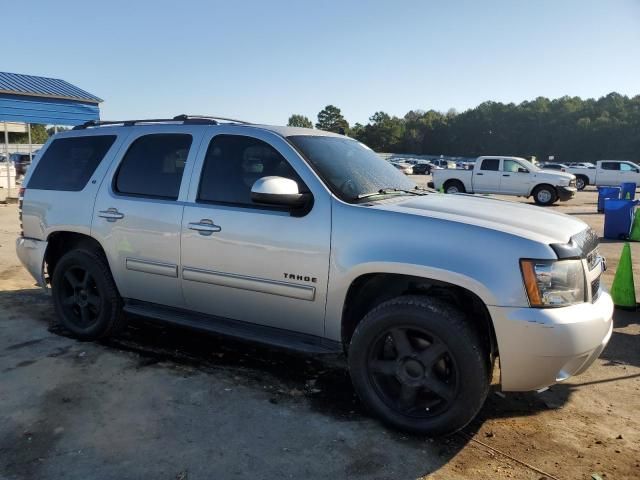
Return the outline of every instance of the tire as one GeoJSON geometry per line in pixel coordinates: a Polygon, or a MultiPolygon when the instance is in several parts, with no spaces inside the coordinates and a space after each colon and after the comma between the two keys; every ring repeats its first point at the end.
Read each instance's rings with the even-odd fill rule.
{"type": "Polygon", "coordinates": [[[446,183],[444,189],[447,194],[461,193],[465,193],[467,191],[466,190],[463,183],[458,180],[453,180],[446,183]]]}
{"type": "Polygon", "coordinates": [[[533,194],[534,200],[537,205],[543,206],[547,206],[551,205],[556,202],[558,198],[557,193],[554,187],[550,185],[539,185],[534,189],[533,194]]]}
{"type": "Polygon", "coordinates": [[[348,354],[349,369],[354,387],[365,407],[387,425],[408,432],[436,436],[454,433],[468,424],[479,412],[487,396],[490,382],[488,353],[484,350],[477,334],[459,310],[438,299],[422,296],[401,296],[383,303],[368,313],[357,326],[350,343],[348,354]]]}
{"type": "Polygon", "coordinates": [[[577,175],[576,178],[576,188],[580,191],[584,190],[587,185],[588,187],[589,183],[588,177],[587,177],[583,175],[577,175]]]}
{"type": "Polygon", "coordinates": [[[75,337],[84,340],[95,340],[116,334],[124,327],[125,321],[122,310],[123,302],[118,292],[106,260],[103,255],[97,252],[83,249],[76,249],[65,254],[57,263],[52,277],[52,293],[55,309],[61,325],[75,337]]]}

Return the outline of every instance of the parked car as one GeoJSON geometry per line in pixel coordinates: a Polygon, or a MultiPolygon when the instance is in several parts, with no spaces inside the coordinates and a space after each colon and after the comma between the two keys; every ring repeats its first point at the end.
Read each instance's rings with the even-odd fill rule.
{"type": "Polygon", "coordinates": [[[404,174],[409,175],[413,174],[413,167],[411,164],[396,162],[391,162],[392,165],[397,169],[403,172],[404,174]]]}
{"type": "MultiPolygon", "coordinates": [[[[367,409],[392,427],[428,435],[449,433],[464,427],[480,410],[489,391],[493,366],[499,357],[501,388],[506,391],[537,390],[582,372],[600,355],[612,333],[612,299],[599,283],[604,263],[598,253],[598,235],[578,218],[522,204],[481,197],[433,193],[422,190],[374,152],[351,138],[320,130],[220,122],[214,118],[180,116],[173,120],[90,123],[50,138],[27,173],[19,202],[22,230],[16,244],[19,258],[41,287],[49,288],[60,327],[84,341],[113,336],[137,316],[315,354],[344,352],[354,388],[367,409]]],[[[459,170],[437,171],[450,174],[472,173],[459,170]]]]}
{"type": "Polygon", "coordinates": [[[456,163],[452,161],[448,160],[440,159],[431,160],[432,164],[443,169],[455,169],[456,167],[456,163]]]}
{"type": "Polygon", "coordinates": [[[583,190],[587,185],[602,186],[617,186],[624,182],[633,182],[640,186],[640,165],[630,161],[614,160],[602,160],[597,162],[595,168],[586,168],[571,167],[566,170],[576,176],[576,185],[579,190],[583,190]]]}
{"type": "Polygon", "coordinates": [[[425,162],[423,163],[418,163],[414,165],[413,166],[413,174],[430,175],[431,173],[432,166],[429,162],[425,162]]]}
{"type": "Polygon", "coordinates": [[[568,170],[569,169],[568,165],[563,164],[559,163],[544,163],[546,164],[542,164],[540,168],[544,169],[545,170],[558,170],[564,172],[568,170]]]}
{"type": "Polygon", "coordinates": [[[29,154],[13,153],[10,157],[15,166],[16,174],[19,177],[24,176],[31,163],[31,159],[29,154]]]}
{"type": "Polygon", "coordinates": [[[446,193],[493,193],[526,197],[533,196],[535,203],[542,206],[550,205],[559,200],[564,201],[568,200],[576,194],[576,178],[571,174],[560,172],[551,172],[540,169],[525,159],[516,157],[483,156],[476,159],[473,171],[459,170],[453,170],[437,171],[433,173],[433,182],[436,189],[443,188],[446,193]]]}
{"type": "Polygon", "coordinates": [[[596,165],[592,163],[586,162],[570,162],[565,164],[571,168],[584,168],[595,169],[596,165]]]}

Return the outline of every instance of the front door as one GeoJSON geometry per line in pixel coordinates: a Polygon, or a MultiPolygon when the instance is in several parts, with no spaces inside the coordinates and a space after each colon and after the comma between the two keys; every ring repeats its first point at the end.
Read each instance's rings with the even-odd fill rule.
{"type": "Polygon", "coordinates": [[[214,134],[203,141],[182,223],[182,270],[184,295],[189,309],[220,317],[321,336],[324,332],[324,316],[329,264],[331,217],[329,193],[316,183],[314,188],[307,187],[317,181],[303,165],[303,161],[284,139],[269,132],[253,131],[249,134],[214,134]],[[293,213],[286,209],[256,204],[251,199],[250,190],[255,180],[266,176],[279,176],[296,180],[301,191],[310,190],[314,197],[313,205],[308,211],[293,213]]]}
{"type": "MultiPolygon", "coordinates": [[[[180,247],[180,235],[183,207],[179,201],[182,179],[185,165],[192,164],[198,142],[194,133],[187,133],[184,128],[171,131],[171,126],[161,126],[159,133],[147,133],[141,129],[129,139],[121,160],[114,162],[100,189],[95,205],[92,233],[103,245],[121,295],[126,298],[178,307],[184,304],[179,281],[180,247]]],[[[185,185],[184,196],[189,187],[185,185]]]]}
{"type": "Polygon", "coordinates": [[[527,195],[530,189],[531,175],[525,167],[517,161],[510,159],[503,159],[501,169],[501,175],[500,192],[502,193],[514,195],[527,195]]]}
{"type": "Polygon", "coordinates": [[[499,193],[501,179],[500,164],[500,159],[496,158],[492,159],[483,159],[479,169],[474,171],[473,176],[473,190],[477,193],[499,193]]]}

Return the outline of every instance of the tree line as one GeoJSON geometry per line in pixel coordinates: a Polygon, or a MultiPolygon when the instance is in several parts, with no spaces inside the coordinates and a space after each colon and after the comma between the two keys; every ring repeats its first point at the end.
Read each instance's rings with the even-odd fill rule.
{"type": "MultiPolygon", "coordinates": [[[[509,155],[546,160],[551,156],[560,162],[612,159],[640,160],[640,95],[629,97],[614,92],[597,99],[565,96],[557,99],[542,97],[516,104],[488,101],[460,113],[452,109],[447,112],[431,110],[411,110],[401,118],[380,111],[373,114],[366,125],[358,123],[350,126],[338,107],[329,104],[319,113],[315,128],[348,135],[366,144],[376,151],[412,154],[425,154],[473,157],[492,154],[509,155]]],[[[311,120],[302,115],[292,115],[287,123],[291,126],[313,127],[311,120]]]]}

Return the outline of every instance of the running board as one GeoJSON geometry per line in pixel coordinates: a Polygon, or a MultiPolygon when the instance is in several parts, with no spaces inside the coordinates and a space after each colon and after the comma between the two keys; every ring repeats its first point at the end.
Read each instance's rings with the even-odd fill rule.
{"type": "Polygon", "coordinates": [[[312,335],[230,319],[217,317],[196,312],[133,300],[125,300],[124,311],[130,314],[148,318],[171,324],[230,337],[280,348],[302,352],[308,354],[338,354],[343,353],[342,343],[312,335]]]}

